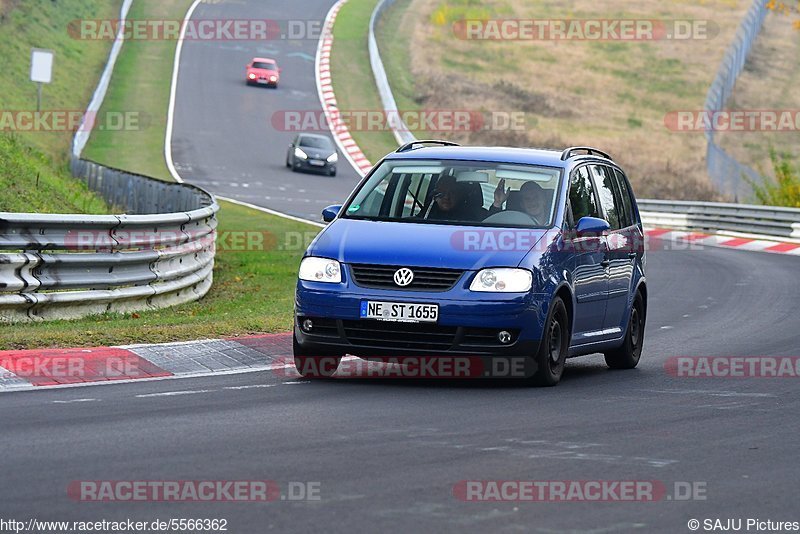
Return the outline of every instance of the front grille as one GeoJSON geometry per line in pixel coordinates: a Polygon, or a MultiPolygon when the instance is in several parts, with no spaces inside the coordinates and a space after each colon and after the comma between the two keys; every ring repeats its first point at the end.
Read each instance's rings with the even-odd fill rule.
{"type": "Polygon", "coordinates": [[[394,279],[395,272],[402,267],[398,266],[351,264],[351,272],[356,285],[367,288],[387,288],[409,290],[446,291],[453,287],[463,274],[463,270],[432,268],[408,267],[414,275],[411,285],[401,287],[395,284],[394,279]]]}
{"type": "Polygon", "coordinates": [[[361,347],[387,348],[394,349],[415,349],[441,351],[446,351],[452,347],[457,333],[457,327],[443,326],[434,324],[389,322],[368,320],[343,320],[343,325],[347,340],[353,345],[361,347]]]}

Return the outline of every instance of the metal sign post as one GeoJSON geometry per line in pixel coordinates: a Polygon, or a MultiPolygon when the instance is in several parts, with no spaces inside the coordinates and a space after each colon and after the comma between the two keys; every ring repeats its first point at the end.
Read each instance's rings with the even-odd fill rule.
{"type": "Polygon", "coordinates": [[[52,72],[54,52],[50,50],[33,48],[31,51],[31,63],[30,80],[37,83],[37,112],[41,111],[42,84],[47,83],[51,83],[52,79],[52,72]]]}

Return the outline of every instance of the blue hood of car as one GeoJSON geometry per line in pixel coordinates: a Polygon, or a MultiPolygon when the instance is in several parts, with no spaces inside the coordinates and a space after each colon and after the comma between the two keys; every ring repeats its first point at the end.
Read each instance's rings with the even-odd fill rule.
{"type": "Polygon", "coordinates": [[[516,267],[546,233],[544,229],[497,228],[416,223],[382,222],[347,219],[337,219],[318,235],[309,248],[308,255],[331,258],[344,263],[354,263],[447,268],[475,270],[487,267],[516,267]]]}

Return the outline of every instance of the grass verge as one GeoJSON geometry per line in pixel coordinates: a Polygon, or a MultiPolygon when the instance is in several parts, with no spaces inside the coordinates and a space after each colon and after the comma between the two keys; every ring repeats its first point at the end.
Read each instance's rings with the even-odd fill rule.
{"type": "MultiPolygon", "coordinates": [[[[316,234],[318,228],[222,201],[219,216],[217,252],[213,287],[201,301],[166,309],[126,314],[106,314],[76,320],[23,324],[0,328],[0,349],[166,342],[211,337],[233,336],[290,330],[292,322],[293,297],[298,263],[308,240],[316,234]]],[[[170,179],[163,155],[164,125],[176,42],[135,43],[128,41],[119,60],[123,66],[121,73],[113,78],[106,107],[139,111],[154,118],[148,128],[132,131],[103,131],[92,136],[86,152],[106,164],[147,174],[165,180],[170,179]],[[147,72],[149,76],[138,76],[138,72],[147,72]]],[[[131,15],[140,18],[183,19],[189,0],[165,0],[158,4],[138,2],[143,9],[131,15]]]]}
{"type": "MultiPolygon", "coordinates": [[[[338,12],[334,27],[334,40],[331,52],[331,77],[339,109],[345,111],[382,111],[382,107],[370,65],[368,49],[368,32],[370,16],[378,0],[349,0],[338,12]]],[[[366,156],[374,163],[389,152],[397,148],[397,144],[391,131],[351,131],[350,133],[366,156]]]]}
{"type": "Polygon", "coordinates": [[[47,119],[47,113],[52,111],[78,113],[85,109],[104,66],[111,41],[80,40],[73,38],[68,29],[71,22],[80,19],[117,18],[121,0],[74,0],[56,3],[50,0],[30,0],[23,2],[5,2],[0,10],[0,91],[0,191],[0,211],[55,213],[108,213],[108,206],[81,183],[72,178],[67,167],[68,157],[73,132],[68,130],[68,122],[47,119]],[[19,113],[36,111],[36,86],[29,78],[31,48],[51,49],[55,52],[52,83],[44,85],[42,93],[42,120],[38,124],[19,113]]]}

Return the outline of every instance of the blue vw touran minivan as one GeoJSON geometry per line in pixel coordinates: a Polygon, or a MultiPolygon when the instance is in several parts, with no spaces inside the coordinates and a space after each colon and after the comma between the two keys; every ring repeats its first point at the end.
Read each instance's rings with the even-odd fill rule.
{"type": "Polygon", "coordinates": [[[606,154],[592,147],[574,147],[561,151],[487,147],[462,147],[445,141],[418,141],[403,146],[380,161],[358,185],[343,205],[326,207],[322,218],[329,223],[310,245],[301,262],[295,300],[294,361],[302,376],[331,376],[346,354],[377,360],[397,358],[466,359],[483,363],[483,376],[495,376],[490,371],[505,370],[505,376],[524,376],[537,385],[555,385],[561,379],[567,357],[602,352],[611,369],[635,368],[641,356],[647,306],[644,234],[635,198],[623,170],[606,154]]]}

